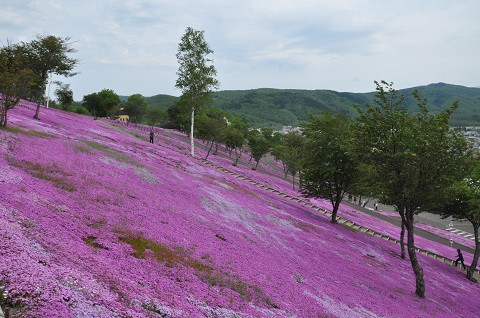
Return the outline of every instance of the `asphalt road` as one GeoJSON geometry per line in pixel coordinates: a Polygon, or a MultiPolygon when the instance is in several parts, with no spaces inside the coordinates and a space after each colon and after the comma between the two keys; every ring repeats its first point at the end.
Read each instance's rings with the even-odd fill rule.
{"type": "MultiPolygon", "coordinates": [[[[400,220],[375,212],[373,208],[374,201],[370,201],[365,208],[362,207],[356,204],[351,203],[345,200],[342,203],[363,212],[367,214],[388,222],[394,225],[398,226],[399,232],[401,225],[400,220]]],[[[448,227],[448,221],[442,220],[437,216],[429,213],[423,213],[415,216],[416,222],[420,222],[436,227],[440,229],[446,229],[445,222],[447,222],[448,227]]],[[[419,228],[415,228],[415,234],[435,242],[448,246],[450,246],[450,240],[419,228]]],[[[474,249],[459,244],[454,242],[452,248],[453,250],[458,248],[464,251],[474,254],[474,249]]],[[[393,207],[379,204],[379,210],[391,212],[395,212],[393,207]]]]}

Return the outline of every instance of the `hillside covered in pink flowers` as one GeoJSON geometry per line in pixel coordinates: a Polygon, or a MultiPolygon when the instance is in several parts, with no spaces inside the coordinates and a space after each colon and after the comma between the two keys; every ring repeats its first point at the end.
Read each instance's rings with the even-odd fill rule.
{"type": "MultiPolygon", "coordinates": [[[[399,245],[330,223],[328,217],[313,209],[230,175],[189,156],[188,145],[158,128],[154,145],[147,143],[148,132],[109,121],[52,109],[42,109],[39,120],[33,120],[33,105],[25,103],[9,112],[9,128],[0,131],[0,299],[19,317],[470,317],[480,315],[480,286],[466,280],[461,269],[418,255],[425,273],[427,299],[416,298],[414,291],[414,276],[409,262],[399,259],[399,245]]],[[[231,167],[231,160],[213,156],[209,159],[219,165],[286,193],[296,195],[289,182],[241,166],[231,167]]],[[[339,215],[396,235],[397,229],[343,207],[339,215]]],[[[420,240],[423,248],[432,248],[439,253],[449,253],[445,248],[420,240]]]]}

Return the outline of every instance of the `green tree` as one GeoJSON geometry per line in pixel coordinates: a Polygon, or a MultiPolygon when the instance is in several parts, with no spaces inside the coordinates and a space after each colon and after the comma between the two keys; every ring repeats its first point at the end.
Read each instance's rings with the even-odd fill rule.
{"type": "Polygon", "coordinates": [[[54,74],[69,77],[78,74],[72,71],[76,66],[79,60],[72,58],[68,55],[77,52],[77,50],[73,48],[69,37],[64,38],[51,35],[37,35],[36,39],[26,44],[29,59],[28,63],[30,68],[36,75],[36,88],[32,93],[32,98],[36,99],[37,105],[36,111],[34,118],[39,119],[40,103],[43,98],[46,87],[48,77],[54,74]]]}
{"type": "Polygon", "coordinates": [[[436,115],[432,115],[427,108],[427,100],[419,97],[417,91],[412,94],[417,101],[419,110],[417,114],[411,115],[403,104],[404,96],[399,96],[392,83],[382,81],[382,85],[375,81],[377,91],[374,101],[374,105],[357,106],[358,115],[354,143],[358,158],[373,168],[372,178],[371,182],[379,189],[381,202],[395,206],[400,215],[402,222],[402,228],[407,229],[407,249],[416,280],[416,294],[420,297],[425,298],[425,285],[423,271],[419,263],[415,252],[414,235],[414,215],[423,210],[429,210],[437,203],[438,195],[460,176],[459,168],[462,164],[466,147],[465,142],[462,137],[453,132],[449,127],[449,120],[453,111],[458,107],[457,103],[436,115]]]}
{"type": "Polygon", "coordinates": [[[219,86],[219,82],[215,78],[217,72],[213,64],[213,60],[206,56],[213,53],[208,44],[204,38],[204,31],[199,31],[192,28],[188,27],[179,44],[176,56],[179,64],[179,68],[177,72],[178,77],[176,81],[176,87],[182,90],[182,97],[189,107],[191,114],[191,126],[190,130],[191,148],[191,155],[194,156],[194,130],[195,110],[206,104],[211,103],[211,92],[219,86]]]}
{"type": "Polygon", "coordinates": [[[358,163],[353,154],[350,146],[353,130],[352,120],[348,118],[345,114],[333,114],[327,111],[323,111],[319,116],[310,115],[311,121],[303,124],[302,129],[306,139],[303,158],[302,181],[303,188],[302,193],[309,197],[327,197],[332,205],[332,212],[331,223],[337,223],[337,215],[339,206],[346,192],[352,188],[358,175],[358,163]]]}
{"type": "Polygon", "coordinates": [[[167,120],[168,119],[168,115],[167,110],[163,109],[155,108],[151,108],[147,109],[147,116],[146,123],[151,126],[163,125],[167,120]]]}
{"type": "Polygon", "coordinates": [[[305,141],[305,137],[299,134],[294,132],[290,132],[285,135],[285,141],[286,149],[285,153],[284,158],[286,169],[292,176],[292,186],[295,190],[295,178],[297,174],[301,171],[302,167],[301,160],[302,162],[305,141]]]}
{"type": "Polygon", "coordinates": [[[443,200],[439,200],[440,204],[435,208],[430,211],[438,213],[444,218],[451,217],[456,221],[462,221],[467,220],[472,224],[475,240],[475,250],[473,260],[467,271],[466,277],[470,280],[477,282],[473,275],[477,266],[480,253],[480,240],[479,236],[480,218],[480,158],[476,157],[469,161],[471,167],[465,178],[451,185],[442,195],[443,200]]]}
{"type": "Polygon", "coordinates": [[[364,163],[360,162],[358,167],[359,173],[353,187],[349,190],[349,194],[358,197],[358,202],[364,207],[371,199],[375,198],[379,198],[380,194],[380,189],[376,188],[376,184],[371,182],[372,177],[374,172],[372,166],[364,163]]]}
{"type": "Polygon", "coordinates": [[[114,107],[119,105],[121,101],[120,97],[112,90],[108,89],[104,89],[98,93],[94,93],[87,95],[85,95],[83,99],[83,106],[91,113],[96,117],[107,117],[114,108],[114,107]]]}
{"type": "Polygon", "coordinates": [[[274,136],[273,129],[270,127],[266,126],[261,128],[261,133],[263,137],[266,140],[272,143],[273,143],[274,136]]]}
{"type": "Polygon", "coordinates": [[[200,113],[197,119],[197,133],[200,138],[209,142],[210,146],[206,155],[205,160],[208,158],[214,145],[218,145],[224,137],[224,134],[227,127],[226,121],[224,120],[223,116],[219,116],[219,114],[214,111],[209,113],[207,112],[200,113]]]}
{"type": "Polygon", "coordinates": [[[6,127],[7,125],[8,111],[16,106],[20,100],[27,92],[31,83],[32,72],[24,67],[25,52],[23,46],[8,43],[4,47],[0,48],[0,127],[6,127]]]}
{"type": "Polygon", "coordinates": [[[281,143],[277,143],[271,150],[272,155],[273,155],[275,160],[281,162],[284,173],[284,178],[287,178],[288,174],[288,172],[286,162],[286,157],[287,147],[284,143],[283,140],[281,143]]]}
{"type": "Polygon", "coordinates": [[[231,124],[226,128],[225,132],[224,141],[225,139],[225,144],[230,150],[234,150],[235,152],[235,160],[233,164],[233,166],[238,166],[239,154],[238,150],[242,148],[244,144],[245,139],[244,134],[241,130],[232,124],[231,124]]]}
{"type": "Polygon", "coordinates": [[[263,135],[257,134],[251,134],[253,135],[249,135],[248,143],[250,148],[251,153],[251,157],[255,160],[256,163],[252,170],[257,170],[260,161],[263,156],[269,152],[271,145],[271,144],[263,135]]]}
{"type": "Polygon", "coordinates": [[[301,160],[303,156],[303,149],[305,141],[305,137],[300,134],[294,132],[290,132],[286,134],[274,134],[272,154],[276,160],[281,162],[284,170],[285,177],[286,179],[289,172],[292,176],[292,185],[294,189],[296,175],[301,171],[301,160]]]}
{"type": "Polygon", "coordinates": [[[129,117],[131,122],[135,123],[139,123],[142,122],[143,118],[147,112],[147,103],[144,97],[140,94],[134,94],[129,97],[125,103],[124,108],[124,110],[129,117]]]}
{"type": "Polygon", "coordinates": [[[67,110],[69,105],[73,103],[74,101],[73,96],[73,92],[70,88],[70,84],[64,84],[58,81],[54,83],[58,86],[54,92],[57,98],[61,105],[63,110],[67,110]]]}

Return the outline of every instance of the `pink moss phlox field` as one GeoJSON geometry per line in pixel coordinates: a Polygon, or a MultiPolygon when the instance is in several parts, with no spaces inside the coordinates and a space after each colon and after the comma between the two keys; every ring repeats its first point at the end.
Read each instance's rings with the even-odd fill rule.
{"type": "MultiPolygon", "coordinates": [[[[8,303],[23,317],[394,317],[471,317],[479,308],[479,286],[466,280],[459,269],[419,255],[426,277],[427,299],[418,299],[414,294],[414,277],[409,263],[398,258],[398,245],[330,224],[328,218],[301,204],[281,197],[248,182],[233,177],[188,156],[188,144],[166,131],[156,129],[156,144],[147,143],[148,129],[51,109],[41,109],[40,121],[32,120],[34,104],[25,103],[9,112],[9,128],[0,132],[0,287],[8,303]]],[[[298,195],[287,181],[251,170],[251,166],[232,166],[232,159],[212,155],[213,163],[288,194],[298,195]]]]}

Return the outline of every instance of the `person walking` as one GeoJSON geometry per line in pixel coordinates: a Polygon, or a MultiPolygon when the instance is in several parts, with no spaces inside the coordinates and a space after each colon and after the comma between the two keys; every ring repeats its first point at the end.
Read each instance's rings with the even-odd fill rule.
{"type": "Polygon", "coordinates": [[[150,131],[149,142],[153,144],[154,142],[154,131],[152,128],[150,131]]]}
{"type": "Polygon", "coordinates": [[[464,258],[462,254],[460,249],[457,249],[457,257],[458,257],[455,261],[455,266],[457,267],[459,261],[460,261],[464,271],[466,268],[465,264],[464,263],[464,258]]]}

